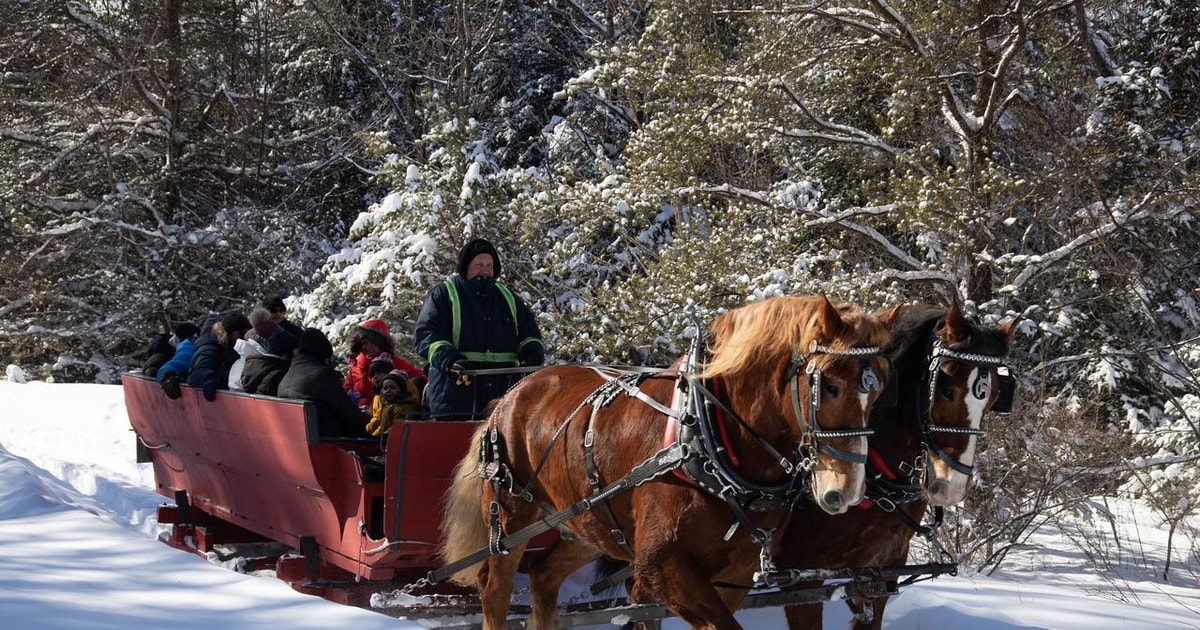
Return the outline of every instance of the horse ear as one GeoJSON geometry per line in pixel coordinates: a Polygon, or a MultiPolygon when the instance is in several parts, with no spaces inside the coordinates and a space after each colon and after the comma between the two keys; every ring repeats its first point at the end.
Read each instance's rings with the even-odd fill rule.
{"type": "Polygon", "coordinates": [[[898,318],[904,306],[903,304],[900,304],[887,310],[874,313],[871,315],[885,327],[890,329],[898,318]]]}
{"type": "Polygon", "coordinates": [[[824,295],[820,296],[821,303],[818,307],[816,321],[814,327],[821,343],[827,344],[841,334],[844,324],[836,306],[824,295]]]}
{"type": "Polygon", "coordinates": [[[962,342],[967,340],[971,332],[971,328],[958,306],[957,302],[950,305],[945,318],[945,323],[940,334],[942,341],[948,344],[953,344],[962,342]]]}
{"type": "Polygon", "coordinates": [[[1008,342],[1011,343],[1014,332],[1019,319],[1014,317],[1013,319],[999,327],[998,331],[1005,336],[1008,342]]]}

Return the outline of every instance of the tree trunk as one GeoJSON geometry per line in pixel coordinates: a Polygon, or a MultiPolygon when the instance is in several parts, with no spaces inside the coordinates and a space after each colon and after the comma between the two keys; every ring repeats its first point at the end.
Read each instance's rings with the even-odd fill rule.
{"type": "Polygon", "coordinates": [[[182,153],[181,139],[178,128],[182,99],[179,92],[181,88],[181,68],[182,50],[180,16],[180,5],[183,0],[164,0],[164,16],[167,41],[166,51],[167,57],[167,76],[164,106],[169,116],[164,122],[167,146],[164,183],[166,190],[166,207],[173,216],[179,207],[180,199],[179,174],[179,160],[182,153]]]}

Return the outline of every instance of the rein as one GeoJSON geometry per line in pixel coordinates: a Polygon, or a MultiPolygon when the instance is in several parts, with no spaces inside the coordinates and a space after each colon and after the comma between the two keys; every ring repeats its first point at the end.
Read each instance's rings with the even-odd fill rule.
{"type": "Polygon", "coordinates": [[[596,502],[606,501],[612,497],[656,478],[678,467],[689,455],[686,445],[675,444],[658,452],[631,470],[629,474],[596,492],[513,533],[501,538],[495,543],[428,573],[426,580],[430,583],[441,582],[460,570],[478,563],[490,556],[507,553],[512,547],[527,542],[543,532],[556,528],[578,515],[590,510],[596,502]]]}
{"type": "Polygon", "coordinates": [[[518,366],[494,368],[470,369],[461,370],[462,375],[472,376],[502,375],[531,373],[556,365],[569,365],[588,368],[598,372],[602,371],[625,374],[630,373],[637,373],[654,374],[675,371],[671,368],[667,368],[644,366],[630,366],[590,363],[573,363],[569,364],[550,364],[534,366],[518,366]]]}
{"type": "MultiPolygon", "coordinates": [[[[594,434],[590,426],[600,409],[608,405],[619,392],[634,397],[668,415],[674,415],[673,411],[642,392],[635,383],[628,382],[630,376],[641,378],[648,374],[669,371],[662,368],[618,370],[605,366],[587,366],[605,380],[600,386],[580,402],[555,431],[528,480],[523,484],[519,483],[505,462],[503,448],[497,428],[488,430],[480,446],[481,475],[496,487],[489,509],[489,517],[491,533],[489,545],[494,556],[505,552],[499,520],[499,487],[506,486],[510,494],[530,502],[535,502],[531,490],[560,437],[584,407],[592,406],[585,432],[584,446],[589,480],[595,497],[603,491],[595,468],[593,452],[594,434]]],[[[598,502],[611,523],[614,536],[622,547],[629,547],[606,500],[598,502]]],[[[512,370],[533,371],[529,368],[499,368],[473,371],[495,374],[512,370]]]]}

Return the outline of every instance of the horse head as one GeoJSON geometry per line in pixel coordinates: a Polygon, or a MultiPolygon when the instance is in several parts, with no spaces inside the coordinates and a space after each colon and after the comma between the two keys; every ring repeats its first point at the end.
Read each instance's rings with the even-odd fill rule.
{"type": "MultiPolygon", "coordinates": [[[[880,353],[890,340],[889,327],[900,311],[900,307],[872,316],[847,303],[835,304],[824,296],[784,296],[765,300],[726,313],[714,320],[711,330],[711,361],[705,365],[703,378],[723,378],[730,406],[751,425],[754,432],[779,445],[783,453],[796,453],[793,469],[807,473],[814,501],[826,512],[837,515],[862,500],[865,490],[865,469],[869,416],[889,376],[889,363],[880,353]]],[[[768,460],[763,465],[778,468],[782,477],[785,468],[768,460]]]]}
{"type": "Polygon", "coordinates": [[[925,448],[923,488],[930,505],[943,506],[959,502],[965,497],[974,469],[977,438],[983,435],[982,419],[989,410],[1008,411],[1013,391],[1013,378],[1004,363],[1010,347],[1017,319],[995,328],[982,327],[967,320],[955,304],[948,309],[941,325],[934,332],[926,356],[925,381],[918,408],[923,408],[922,433],[925,448]]]}

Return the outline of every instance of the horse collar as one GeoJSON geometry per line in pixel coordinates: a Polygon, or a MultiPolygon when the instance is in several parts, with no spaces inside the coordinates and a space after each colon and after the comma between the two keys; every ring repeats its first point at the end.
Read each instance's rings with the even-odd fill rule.
{"type": "Polygon", "coordinates": [[[685,481],[743,510],[758,511],[771,510],[792,505],[801,494],[803,483],[798,483],[806,469],[798,466],[792,468],[779,484],[764,485],[748,480],[738,470],[740,464],[731,439],[728,425],[731,420],[740,420],[719,398],[722,387],[719,379],[700,381],[681,375],[671,409],[679,411],[678,419],[669,416],[664,437],[664,448],[676,442],[687,445],[691,456],[672,472],[685,481]]]}

